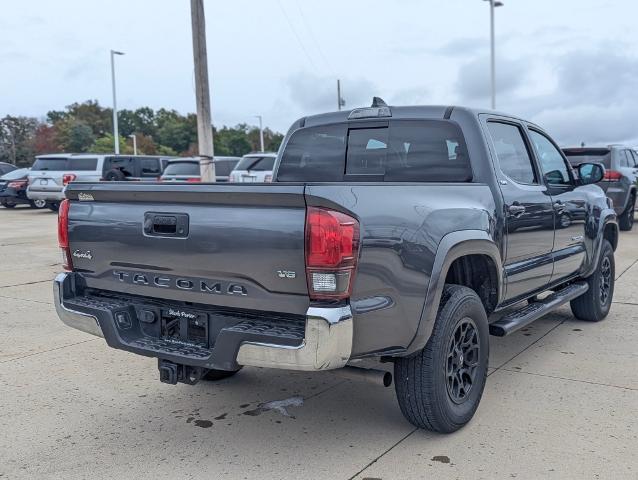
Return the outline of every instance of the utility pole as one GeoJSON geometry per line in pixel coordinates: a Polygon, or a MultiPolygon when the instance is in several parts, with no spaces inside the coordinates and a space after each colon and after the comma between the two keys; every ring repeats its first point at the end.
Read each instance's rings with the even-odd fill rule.
{"type": "Polygon", "coordinates": [[[339,112],[342,108],[342,107],[346,105],[346,101],[342,98],[341,91],[340,79],[337,79],[337,92],[338,108],[339,112]]]}
{"type": "Polygon", "coordinates": [[[110,50],[111,71],[113,103],[113,125],[114,147],[114,151],[116,155],[120,153],[119,148],[118,120],[117,110],[116,95],[115,73],[114,60],[114,55],[123,55],[125,53],[113,50],[110,50]]]}
{"type": "Polygon", "coordinates": [[[260,150],[263,154],[264,150],[264,140],[263,131],[262,116],[260,115],[256,115],[256,119],[257,117],[259,120],[260,141],[260,150]]]}
{"type": "Polygon", "coordinates": [[[191,13],[193,48],[195,80],[198,142],[201,182],[215,182],[215,166],[213,162],[214,152],[208,76],[204,9],[203,0],[191,0],[191,13]]]}

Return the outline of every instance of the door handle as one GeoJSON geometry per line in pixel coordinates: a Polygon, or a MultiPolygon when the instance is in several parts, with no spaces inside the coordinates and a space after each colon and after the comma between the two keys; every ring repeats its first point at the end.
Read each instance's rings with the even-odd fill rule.
{"type": "Polygon", "coordinates": [[[553,208],[559,213],[561,213],[565,210],[565,206],[562,201],[558,201],[553,204],[553,208]]]}
{"type": "Polygon", "coordinates": [[[515,204],[510,206],[509,206],[508,210],[511,215],[515,217],[519,217],[524,213],[525,213],[526,208],[524,206],[515,204]]]}

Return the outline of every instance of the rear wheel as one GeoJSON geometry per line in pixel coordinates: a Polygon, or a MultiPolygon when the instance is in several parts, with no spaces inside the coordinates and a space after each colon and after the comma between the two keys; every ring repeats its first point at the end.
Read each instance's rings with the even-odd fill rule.
{"type": "Polygon", "coordinates": [[[17,204],[9,201],[3,201],[2,204],[5,208],[14,208],[16,205],[17,204]]]}
{"type": "Polygon", "coordinates": [[[219,370],[213,369],[209,370],[206,374],[202,376],[202,380],[211,381],[221,380],[233,376],[241,370],[241,366],[239,369],[232,371],[219,370]]]}
{"type": "Polygon", "coordinates": [[[456,431],[470,421],[478,406],[485,386],[489,353],[488,320],[482,302],[474,291],[466,287],[455,285],[445,285],[433,331],[424,349],[407,358],[400,358],[395,361],[395,387],[399,405],[405,418],[417,427],[444,433],[456,431]]]}
{"type": "Polygon", "coordinates": [[[29,201],[29,204],[31,208],[37,209],[41,209],[47,207],[46,201],[44,200],[39,200],[41,199],[37,200],[33,200],[29,201]]]}
{"type": "Polygon", "coordinates": [[[121,170],[117,169],[111,169],[113,170],[109,170],[104,176],[105,181],[123,181],[127,180],[125,175],[121,170]]]}
{"type": "Polygon", "coordinates": [[[596,322],[602,320],[608,315],[613,297],[615,278],[615,266],[613,249],[608,240],[603,240],[603,243],[599,263],[596,270],[591,276],[586,279],[589,286],[588,291],[570,302],[571,310],[575,317],[581,320],[596,322]]]}
{"type": "Polygon", "coordinates": [[[631,230],[633,226],[634,222],[635,202],[635,195],[632,194],[630,198],[627,206],[625,210],[621,215],[619,219],[619,226],[620,230],[627,231],[631,230]]]}

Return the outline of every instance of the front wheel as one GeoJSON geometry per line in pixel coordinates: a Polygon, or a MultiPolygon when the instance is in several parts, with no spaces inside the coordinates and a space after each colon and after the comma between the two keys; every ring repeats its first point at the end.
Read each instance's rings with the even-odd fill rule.
{"type": "Polygon", "coordinates": [[[571,310],[575,317],[581,320],[596,322],[602,320],[608,315],[611,305],[613,297],[615,282],[615,265],[613,248],[609,241],[604,239],[601,248],[601,253],[596,271],[586,279],[589,286],[588,291],[570,302],[571,310]]]}
{"type": "Polygon", "coordinates": [[[405,418],[415,426],[437,432],[448,433],[458,430],[471,420],[480,402],[486,381],[489,354],[488,321],[484,306],[475,292],[467,287],[455,285],[445,285],[433,331],[424,349],[408,357],[396,359],[394,368],[396,393],[399,405],[405,418]]]}

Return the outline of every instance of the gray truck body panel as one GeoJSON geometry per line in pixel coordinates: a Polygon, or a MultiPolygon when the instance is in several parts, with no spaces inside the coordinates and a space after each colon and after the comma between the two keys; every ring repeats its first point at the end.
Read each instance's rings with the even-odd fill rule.
{"type": "MultiPolygon", "coordinates": [[[[361,225],[361,247],[351,304],[353,321],[352,358],[373,355],[406,355],[425,346],[431,332],[448,270],[456,259],[466,255],[483,255],[492,261],[498,275],[496,310],[593,271],[606,224],[615,224],[615,213],[607,205],[604,193],[596,186],[577,186],[568,192],[552,192],[542,184],[528,194],[547,197],[548,210],[534,211],[532,200],[523,219],[509,216],[510,197],[526,190],[510,183],[500,171],[486,129],[486,122],[496,120],[515,122],[523,131],[538,126],[498,113],[446,107],[392,107],[392,119],[448,119],[461,127],[470,154],[474,180],[470,183],[413,183],[399,182],[232,184],[70,184],[66,193],[72,204],[69,217],[69,236],[76,269],[88,288],[235,309],[303,315],[312,304],[308,297],[304,259],[304,223],[306,206],[326,206],[356,217],[361,225]],[[170,238],[144,233],[148,214],[180,214],[188,218],[188,234],[183,238],[170,238]],[[556,228],[559,217],[552,205],[560,195],[561,212],[569,211],[569,223],[556,228]],[[294,272],[294,277],[281,278],[279,271],[294,272]],[[221,285],[213,292],[209,292],[211,284],[221,285]],[[92,259],[81,256],[90,250],[92,259]]],[[[288,139],[298,129],[325,123],[347,122],[348,112],[337,112],[298,120],[286,135],[275,168],[275,175],[288,139]]]]}

